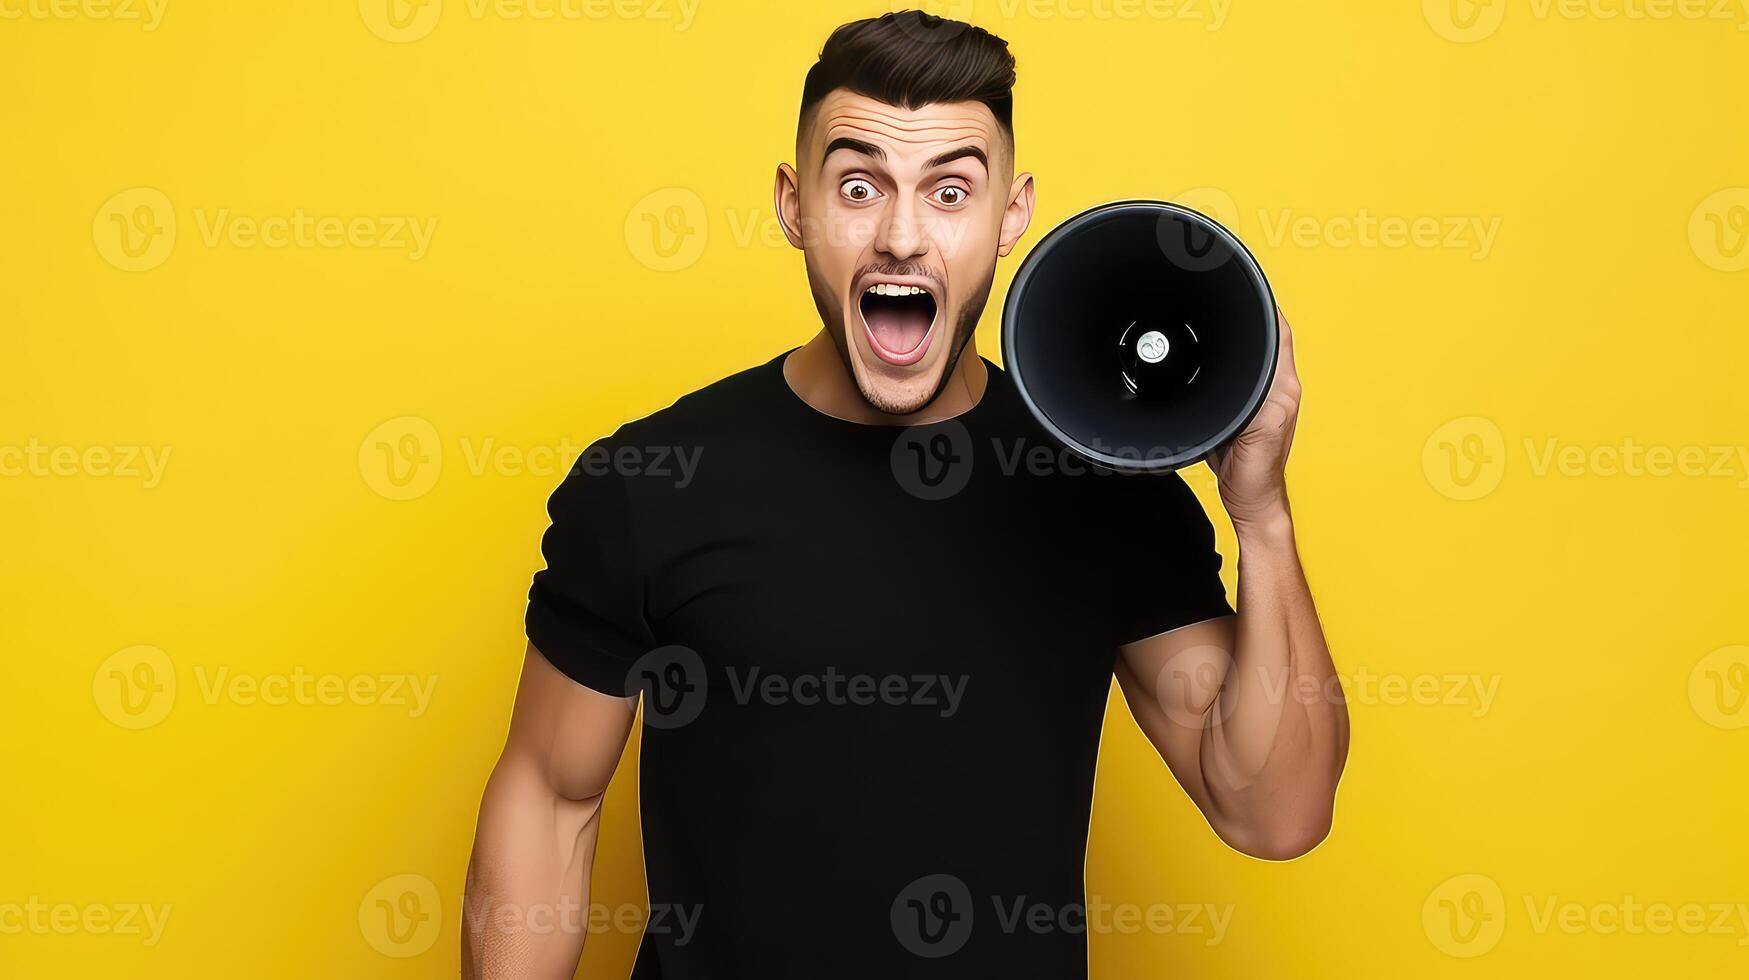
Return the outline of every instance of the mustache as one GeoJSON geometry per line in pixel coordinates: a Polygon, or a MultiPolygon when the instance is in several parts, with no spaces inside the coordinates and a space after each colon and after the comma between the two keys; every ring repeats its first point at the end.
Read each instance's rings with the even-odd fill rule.
{"type": "Polygon", "coordinates": [[[863,266],[857,269],[852,281],[857,281],[866,276],[879,275],[883,276],[923,278],[931,282],[941,294],[945,296],[945,283],[935,270],[919,264],[907,262],[898,263],[878,263],[863,266]]]}

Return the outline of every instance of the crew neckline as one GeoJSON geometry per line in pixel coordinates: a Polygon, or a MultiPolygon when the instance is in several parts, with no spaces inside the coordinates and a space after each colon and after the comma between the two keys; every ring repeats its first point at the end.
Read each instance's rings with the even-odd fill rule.
{"type": "Polygon", "coordinates": [[[829,424],[874,432],[882,432],[957,422],[963,425],[983,415],[996,396],[995,388],[1005,376],[1003,370],[981,354],[977,355],[987,369],[986,385],[977,402],[965,410],[955,415],[926,422],[912,423],[890,422],[862,422],[842,418],[822,411],[809,403],[791,387],[784,373],[784,366],[789,356],[801,349],[799,345],[781,353],[768,363],[767,368],[773,373],[782,398],[804,412],[829,424]]]}

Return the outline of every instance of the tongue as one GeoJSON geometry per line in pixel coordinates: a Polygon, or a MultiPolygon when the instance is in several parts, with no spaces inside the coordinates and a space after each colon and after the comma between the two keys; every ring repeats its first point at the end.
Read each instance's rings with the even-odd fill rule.
{"type": "Polygon", "coordinates": [[[865,313],[865,320],[874,339],[886,350],[895,354],[905,354],[915,350],[925,337],[930,325],[930,317],[924,308],[916,304],[879,303],[865,313]]]}

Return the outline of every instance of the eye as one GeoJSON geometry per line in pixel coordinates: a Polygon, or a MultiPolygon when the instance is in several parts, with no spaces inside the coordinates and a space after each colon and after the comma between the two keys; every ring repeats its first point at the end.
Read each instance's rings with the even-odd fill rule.
{"type": "Polygon", "coordinates": [[[968,191],[964,188],[954,185],[948,185],[940,188],[932,194],[931,198],[946,207],[957,207],[965,202],[969,196],[968,191]]]}
{"type": "Polygon", "coordinates": [[[852,178],[842,183],[840,189],[841,194],[845,199],[858,203],[868,202],[878,196],[878,190],[868,180],[861,178],[852,178]]]}

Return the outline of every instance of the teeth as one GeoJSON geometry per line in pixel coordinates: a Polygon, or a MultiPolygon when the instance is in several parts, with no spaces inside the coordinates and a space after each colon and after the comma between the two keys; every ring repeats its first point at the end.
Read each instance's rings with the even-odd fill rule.
{"type": "Polygon", "coordinates": [[[895,284],[879,283],[869,287],[867,292],[875,295],[897,297],[926,294],[927,290],[921,287],[895,284]]]}

